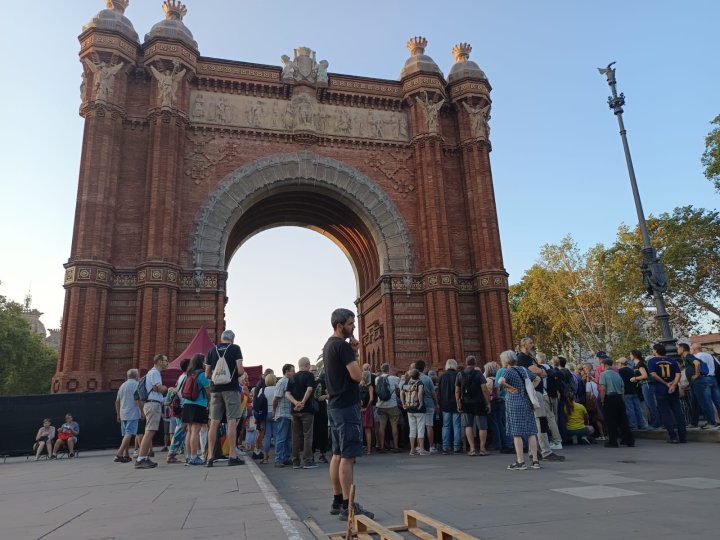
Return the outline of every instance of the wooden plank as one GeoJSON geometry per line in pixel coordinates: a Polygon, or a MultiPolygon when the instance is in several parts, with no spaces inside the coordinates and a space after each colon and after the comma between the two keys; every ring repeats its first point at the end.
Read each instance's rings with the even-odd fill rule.
{"type": "Polygon", "coordinates": [[[460,540],[480,540],[475,537],[417,511],[413,510],[404,510],[404,523],[408,526],[408,530],[417,536],[418,522],[435,529],[437,533],[436,538],[431,535],[425,536],[418,536],[424,540],[460,540]]]}
{"type": "Polygon", "coordinates": [[[425,531],[417,527],[409,527],[407,531],[413,535],[413,536],[422,540],[437,540],[436,536],[425,531]]]}
{"type": "MultiPolygon", "coordinates": [[[[329,536],[332,536],[324,533],[317,523],[312,517],[307,517],[303,522],[317,540],[328,540],[329,536]]],[[[340,535],[345,533],[336,533],[340,535]]]]}
{"type": "Polygon", "coordinates": [[[372,532],[380,536],[380,540],[403,540],[402,536],[395,532],[390,530],[377,522],[364,515],[356,515],[354,521],[359,537],[360,533],[372,532]]]}

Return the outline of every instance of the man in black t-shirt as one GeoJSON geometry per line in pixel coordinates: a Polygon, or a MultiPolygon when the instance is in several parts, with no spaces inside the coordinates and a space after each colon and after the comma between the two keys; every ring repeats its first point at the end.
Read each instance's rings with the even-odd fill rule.
{"type": "Polygon", "coordinates": [[[310,361],[306,356],[298,360],[298,370],[289,382],[285,394],[286,399],[290,401],[294,408],[292,412],[292,457],[294,469],[304,468],[309,469],[317,468],[318,464],[314,462],[312,450],[312,440],[314,416],[311,402],[315,387],[315,377],[310,371],[310,361]],[[303,461],[301,465],[299,453],[301,439],[303,443],[303,461]]]}
{"type": "MultiPolygon", "coordinates": [[[[332,459],[330,465],[330,478],[333,491],[333,502],[329,513],[339,515],[341,520],[348,520],[349,495],[353,479],[355,458],[362,455],[362,430],[359,403],[359,384],[363,376],[360,365],[357,360],[359,343],[353,336],[355,325],[355,317],[352,311],[340,308],[335,310],[330,317],[333,333],[323,348],[323,358],[326,374],[326,383],[329,396],[328,407],[328,416],[332,439],[332,459]]],[[[355,513],[366,515],[372,519],[374,515],[355,503],[355,513]]]]}
{"type": "Polygon", "coordinates": [[[242,353],[239,346],[234,344],[235,335],[233,331],[225,330],[221,337],[221,342],[212,348],[207,355],[205,373],[206,377],[211,380],[213,372],[218,362],[220,357],[224,357],[227,366],[231,373],[230,383],[219,385],[212,384],[209,388],[211,394],[210,398],[209,411],[210,424],[208,432],[208,458],[206,462],[206,467],[212,467],[214,462],[214,455],[218,429],[224,416],[227,420],[227,437],[230,442],[230,458],[228,462],[229,466],[244,464],[243,460],[237,457],[236,439],[237,421],[240,417],[240,393],[239,376],[244,373],[242,353]]]}

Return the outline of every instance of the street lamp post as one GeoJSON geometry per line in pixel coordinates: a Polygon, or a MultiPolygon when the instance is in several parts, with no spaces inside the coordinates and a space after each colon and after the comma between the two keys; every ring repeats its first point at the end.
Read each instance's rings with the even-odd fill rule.
{"type": "Polygon", "coordinates": [[[676,355],[676,340],[673,336],[663,295],[667,289],[667,277],[663,267],[658,258],[656,249],[652,247],[643,210],[631,157],[622,115],[625,98],[623,93],[617,94],[615,71],[612,67],[615,62],[611,62],[606,68],[598,68],[599,72],[607,77],[607,81],[612,94],[608,99],[608,105],[617,117],[623,146],[640,229],[643,241],[643,262],[641,269],[644,283],[649,297],[653,297],[657,312],[655,318],[660,326],[662,337],[660,341],[664,344],[669,354],[676,355]]]}

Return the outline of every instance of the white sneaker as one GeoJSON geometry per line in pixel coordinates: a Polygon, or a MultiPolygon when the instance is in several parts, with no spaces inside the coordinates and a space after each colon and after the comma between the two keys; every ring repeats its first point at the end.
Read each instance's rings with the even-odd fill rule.
{"type": "Polygon", "coordinates": [[[423,456],[429,455],[433,453],[432,451],[429,452],[423,449],[417,451],[416,455],[423,456]]]}
{"type": "Polygon", "coordinates": [[[437,454],[438,452],[437,448],[435,447],[431,447],[433,448],[430,448],[429,454],[437,454]]]}
{"type": "Polygon", "coordinates": [[[557,444],[553,443],[552,442],[549,446],[550,449],[554,451],[561,450],[563,449],[562,444],[558,443],[557,444]]]}

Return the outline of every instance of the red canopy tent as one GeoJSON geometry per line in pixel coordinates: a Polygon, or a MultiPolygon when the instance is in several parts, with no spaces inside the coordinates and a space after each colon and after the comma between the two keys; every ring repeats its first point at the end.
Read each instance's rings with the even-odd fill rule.
{"type": "MultiPolygon", "coordinates": [[[[162,373],[163,384],[167,386],[174,386],[181,374],[180,364],[183,359],[190,358],[195,354],[200,353],[205,355],[215,345],[205,327],[206,326],[202,326],[183,352],[174,359],[162,373]]],[[[259,380],[262,375],[262,366],[246,366],[245,371],[248,375],[250,387],[254,386],[259,380]]]]}

